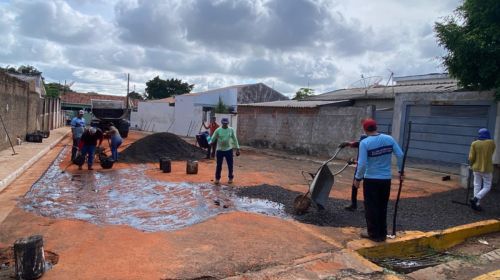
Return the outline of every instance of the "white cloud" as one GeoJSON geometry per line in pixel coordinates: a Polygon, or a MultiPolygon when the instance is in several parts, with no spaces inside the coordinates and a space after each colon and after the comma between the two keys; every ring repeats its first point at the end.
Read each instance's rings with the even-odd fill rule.
{"type": "Polygon", "coordinates": [[[0,64],[11,65],[30,64],[40,68],[49,80],[75,80],[75,89],[122,94],[124,90],[124,73],[131,73],[133,83],[139,91],[144,88],[145,82],[158,75],[164,78],[179,78],[195,84],[196,91],[243,83],[264,82],[282,92],[293,94],[299,87],[312,86],[318,93],[347,86],[363,76],[381,75],[388,78],[390,68],[397,75],[419,74],[442,71],[438,58],[444,51],[437,46],[432,27],[435,21],[448,14],[459,4],[459,0],[433,1],[429,0],[415,1],[386,0],[376,1],[355,0],[347,1],[313,0],[131,0],[66,0],[15,0],[0,5],[0,45],[0,64]]]}

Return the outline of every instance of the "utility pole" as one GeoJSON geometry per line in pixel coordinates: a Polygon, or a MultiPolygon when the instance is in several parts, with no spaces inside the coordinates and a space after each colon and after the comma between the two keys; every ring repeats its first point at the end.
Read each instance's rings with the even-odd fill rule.
{"type": "Polygon", "coordinates": [[[127,102],[126,107],[128,110],[129,106],[129,80],[130,76],[128,72],[127,74],[127,91],[126,102],[127,102]]]}

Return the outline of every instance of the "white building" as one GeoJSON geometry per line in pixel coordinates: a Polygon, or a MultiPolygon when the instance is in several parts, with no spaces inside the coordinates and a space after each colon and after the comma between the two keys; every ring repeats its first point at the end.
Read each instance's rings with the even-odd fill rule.
{"type": "Polygon", "coordinates": [[[133,128],[149,131],[160,132],[171,132],[181,136],[194,136],[199,133],[202,128],[202,121],[208,121],[210,116],[217,116],[219,124],[223,115],[217,114],[213,111],[220,99],[230,110],[231,114],[224,115],[230,119],[230,125],[236,127],[237,123],[236,116],[238,104],[243,104],[282,100],[287,100],[288,98],[280,93],[262,83],[257,84],[239,85],[216,89],[202,92],[179,95],[175,97],[175,107],[172,98],[144,102],[140,102],[138,108],[137,112],[133,112],[131,118],[131,124],[133,128]]]}

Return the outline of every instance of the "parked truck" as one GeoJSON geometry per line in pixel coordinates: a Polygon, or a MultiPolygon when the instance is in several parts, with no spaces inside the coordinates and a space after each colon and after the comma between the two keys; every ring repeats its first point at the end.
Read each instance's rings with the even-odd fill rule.
{"type": "Polygon", "coordinates": [[[123,101],[119,100],[101,100],[91,99],[91,109],[93,117],[92,118],[91,125],[99,128],[104,131],[111,122],[118,130],[120,134],[125,139],[128,135],[130,124],[129,120],[130,111],[129,106],[126,106],[123,101]]]}

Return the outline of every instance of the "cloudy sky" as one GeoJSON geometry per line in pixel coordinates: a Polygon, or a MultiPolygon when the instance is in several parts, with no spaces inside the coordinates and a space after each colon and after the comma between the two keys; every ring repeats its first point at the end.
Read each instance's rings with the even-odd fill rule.
{"type": "Polygon", "coordinates": [[[459,0],[195,0],[0,0],[0,66],[30,64],[41,70],[47,81],[74,81],[73,90],[85,92],[90,91],[122,95],[126,94],[126,72],[131,74],[131,90],[143,92],[147,81],[158,75],[163,79],[176,78],[195,84],[194,92],[238,84],[262,82],[285,94],[291,95],[300,88],[309,86],[317,93],[348,87],[363,76],[382,76],[386,80],[390,74],[389,69],[397,76],[443,72],[439,58],[444,52],[437,44],[433,29],[433,23],[450,14],[460,4],[459,0]]]}

